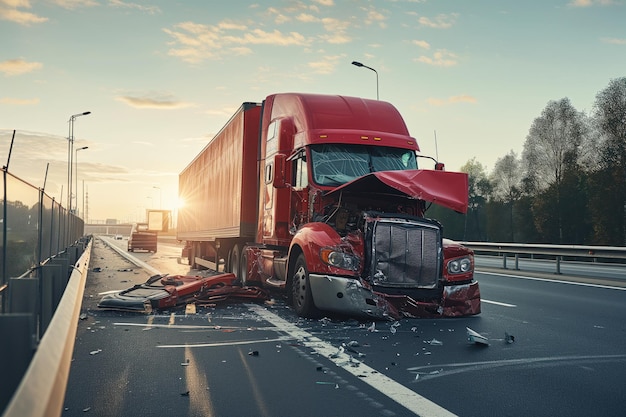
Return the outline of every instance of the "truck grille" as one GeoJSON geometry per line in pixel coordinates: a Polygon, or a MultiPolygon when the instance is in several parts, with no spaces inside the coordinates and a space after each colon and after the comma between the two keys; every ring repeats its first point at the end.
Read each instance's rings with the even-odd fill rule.
{"type": "Polygon", "coordinates": [[[440,228],[437,224],[411,221],[403,219],[379,219],[369,224],[371,228],[371,260],[370,273],[373,284],[387,287],[408,288],[435,288],[438,282],[442,260],[442,244],[440,228]]]}

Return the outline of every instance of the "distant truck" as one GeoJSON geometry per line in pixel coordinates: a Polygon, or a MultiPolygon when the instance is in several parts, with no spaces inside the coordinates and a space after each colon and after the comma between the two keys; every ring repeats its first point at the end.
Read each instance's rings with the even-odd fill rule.
{"type": "Polygon", "coordinates": [[[157,232],[149,229],[148,223],[137,223],[133,225],[128,241],[128,251],[133,252],[137,250],[144,250],[155,253],[157,252],[157,232]]]}
{"type": "Polygon", "coordinates": [[[179,193],[184,205],[178,212],[177,239],[186,242],[183,255],[193,267],[204,267],[219,270],[222,258],[225,272],[234,273],[242,285],[258,285],[283,289],[299,316],[318,317],[324,311],[383,318],[389,316],[461,316],[481,313],[479,284],[473,279],[474,261],[473,252],[464,246],[443,238],[442,225],[424,215],[432,202],[462,213],[466,213],[468,200],[468,179],[465,173],[443,171],[443,164],[437,163],[434,170],[418,169],[419,147],[396,108],[387,102],[342,96],[285,93],[270,95],[261,103],[244,103],[221,130],[179,175],[179,193]]]}

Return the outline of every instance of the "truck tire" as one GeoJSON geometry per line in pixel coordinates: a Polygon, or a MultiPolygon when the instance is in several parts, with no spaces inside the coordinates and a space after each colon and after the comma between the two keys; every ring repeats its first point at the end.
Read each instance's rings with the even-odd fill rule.
{"type": "Polygon", "coordinates": [[[228,271],[234,274],[237,279],[236,282],[241,282],[241,273],[240,269],[241,255],[241,248],[239,244],[235,244],[231,250],[229,254],[228,261],[228,271]]]}
{"type": "Polygon", "coordinates": [[[321,315],[314,302],[310,286],[309,276],[304,255],[300,254],[296,260],[291,278],[291,300],[294,309],[299,316],[307,318],[317,318],[321,315]]]}

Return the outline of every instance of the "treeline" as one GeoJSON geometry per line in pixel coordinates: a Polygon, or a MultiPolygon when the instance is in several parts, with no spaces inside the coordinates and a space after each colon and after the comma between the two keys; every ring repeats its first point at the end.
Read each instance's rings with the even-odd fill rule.
{"type": "Polygon", "coordinates": [[[433,205],[427,214],[443,223],[445,236],[456,240],[471,241],[626,246],[626,77],[611,80],[606,88],[597,94],[592,112],[587,114],[574,108],[568,98],[549,102],[530,127],[521,156],[512,151],[498,159],[491,173],[487,173],[484,166],[474,158],[466,163],[460,170],[469,174],[469,206],[467,215],[461,215],[433,205]]]}

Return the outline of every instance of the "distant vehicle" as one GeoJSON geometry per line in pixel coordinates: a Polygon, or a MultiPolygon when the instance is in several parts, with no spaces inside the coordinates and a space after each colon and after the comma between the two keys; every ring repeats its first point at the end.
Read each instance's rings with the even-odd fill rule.
{"type": "Polygon", "coordinates": [[[149,230],[147,223],[138,223],[133,225],[128,241],[128,251],[133,252],[136,250],[144,250],[156,253],[157,251],[157,232],[149,230]]]}
{"type": "Polygon", "coordinates": [[[184,205],[178,212],[177,239],[186,242],[183,254],[193,268],[201,266],[217,270],[224,258],[224,270],[235,275],[243,286],[252,283],[284,290],[289,295],[297,315],[316,318],[323,311],[379,317],[389,316],[394,309],[411,309],[410,316],[463,316],[481,313],[479,283],[473,278],[474,256],[470,249],[443,237],[442,225],[425,214],[432,202],[464,214],[468,206],[468,176],[464,173],[443,171],[443,164],[435,161],[435,169],[419,169],[417,164],[419,147],[396,108],[388,102],[341,96],[288,93],[268,96],[263,103],[244,103],[223,128],[179,175],[179,193],[184,205]]]}
{"type": "Polygon", "coordinates": [[[122,240],[123,238],[121,234],[116,234],[114,238],[116,239],[114,240],[122,240]]]}

